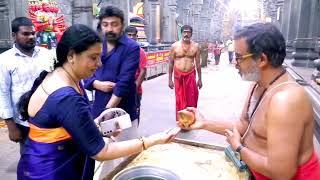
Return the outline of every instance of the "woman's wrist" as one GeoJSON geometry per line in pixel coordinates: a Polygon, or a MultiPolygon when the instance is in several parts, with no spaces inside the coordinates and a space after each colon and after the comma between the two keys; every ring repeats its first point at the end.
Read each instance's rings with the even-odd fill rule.
{"type": "Polygon", "coordinates": [[[142,150],[146,150],[147,149],[146,142],[144,137],[140,137],[139,140],[140,140],[142,145],[140,146],[142,146],[142,150]]]}
{"type": "Polygon", "coordinates": [[[151,137],[140,137],[139,139],[141,142],[142,146],[142,150],[145,150],[152,146],[157,144],[157,142],[151,137]]]}

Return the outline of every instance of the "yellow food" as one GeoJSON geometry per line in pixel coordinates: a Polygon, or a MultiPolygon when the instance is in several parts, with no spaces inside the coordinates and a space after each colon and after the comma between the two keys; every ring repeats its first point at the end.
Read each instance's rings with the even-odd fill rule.
{"type": "Polygon", "coordinates": [[[195,118],[193,113],[189,111],[185,110],[182,110],[178,112],[178,120],[184,127],[188,127],[192,125],[195,121],[195,118]]]}
{"type": "Polygon", "coordinates": [[[137,156],[125,169],[136,166],[148,165],[155,166],[170,170],[175,173],[183,180],[193,180],[197,179],[206,180],[247,180],[249,175],[245,172],[239,172],[235,166],[229,161],[226,158],[223,151],[196,147],[194,146],[175,143],[169,143],[171,144],[158,145],[151,147],[137,156]]]}

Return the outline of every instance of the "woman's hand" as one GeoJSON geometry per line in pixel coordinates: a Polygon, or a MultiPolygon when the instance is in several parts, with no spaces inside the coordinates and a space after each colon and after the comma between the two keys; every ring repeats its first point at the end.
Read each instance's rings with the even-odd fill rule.
{"type": "Polygon", "coordinates": [[[147,148],[153,146],[153,145],[162,144],[168,143],[172,141],[180,131],[182,129],[178,127],[176,127],[167,131],[151,135],[150,136],[145,138],[145,147],[147,148]]]}
{"type": "MultiPolygon", "coordinates": [[[[110,120],[115,118],[126,114],[127,113],[123,110],[119,108],[111,108],[102,112],[94,121],[96,125],[100,132],[102,132],[101,125],[102,122],[110,120]]],[[[116,121],[114,125],[111,126],[115,126],[115,128],[111,134],[107,135],[105,136],[109,138],[110,138],[115,141],[115,137],[117,137],[122,131],[122,129],[120,127],[118,122],[116,121]]]]}
{"type": "Polygon", "coordinates": [[[111,139],[115,142],[116,141],[116,137],[122,132],[122,129],[120,127],[118,122],[116,122],[115,126],[116,124],[116,130],[112,132],[112,134],[108,136],[107,137],[111,139]]]}

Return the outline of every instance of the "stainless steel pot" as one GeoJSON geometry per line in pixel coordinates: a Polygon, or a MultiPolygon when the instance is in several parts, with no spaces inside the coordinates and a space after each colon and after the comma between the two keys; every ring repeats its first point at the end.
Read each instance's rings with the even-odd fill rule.
{"type": "Polygon", "coordinates": [[[176,174],[169,170],[154,166],[136,166],[122,171],[113,178],[113,180],[180,180],[179,176],[176,175],[176,174]]]}

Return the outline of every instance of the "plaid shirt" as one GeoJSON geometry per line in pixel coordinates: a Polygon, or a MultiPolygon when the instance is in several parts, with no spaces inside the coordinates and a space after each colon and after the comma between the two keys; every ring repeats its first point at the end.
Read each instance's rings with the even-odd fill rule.
{"type": "Polygon", "coordinates": [[[39,47],[35,47],[32,57],[30,57],[24,54],[14,46],[10,49],[1,54],[0,55],[0,117],[4,119],[13,118],[16,123],[26,126],[29,124],[25,121],[20,121],[21,117],[18,112],[16,106],[18,102],[21,95],[30,90],[32,86],[34,81],[39,75],[41,71],[45,70],[50,71],[50,65],[52,62],[52,53],[48,50],[44,48],[39,47]]]}

